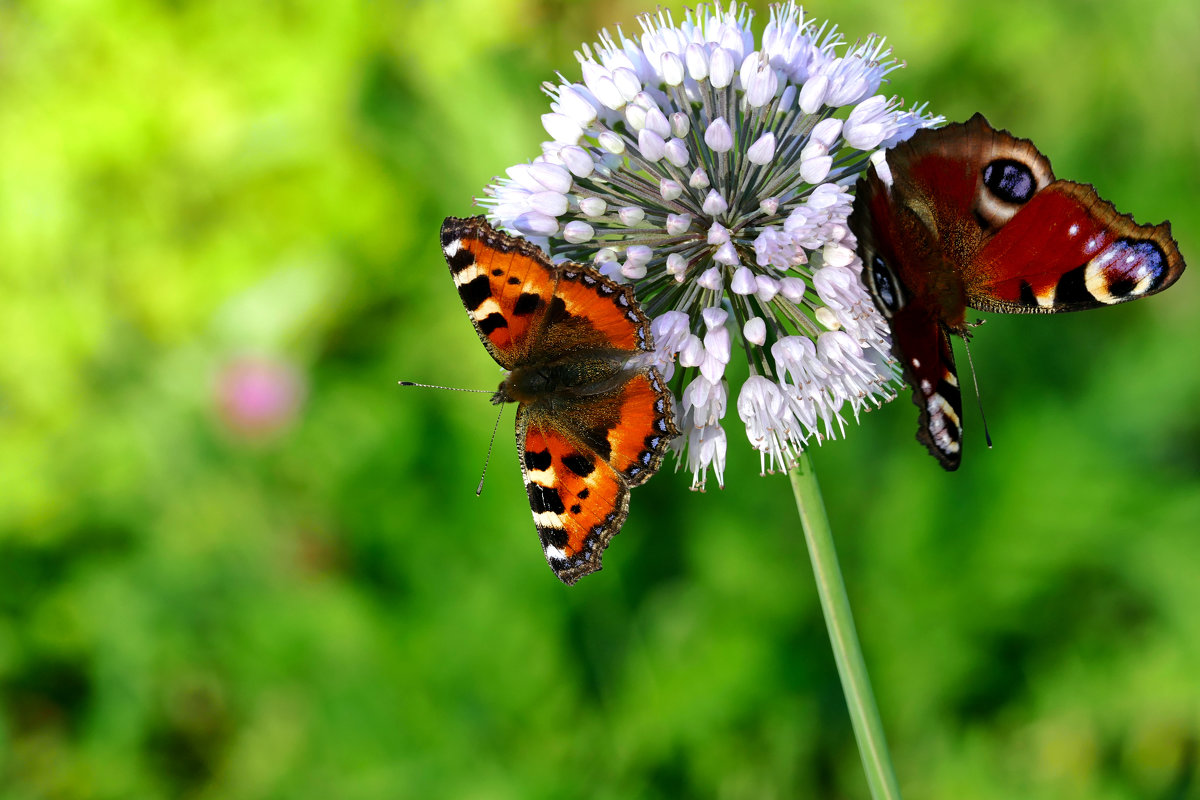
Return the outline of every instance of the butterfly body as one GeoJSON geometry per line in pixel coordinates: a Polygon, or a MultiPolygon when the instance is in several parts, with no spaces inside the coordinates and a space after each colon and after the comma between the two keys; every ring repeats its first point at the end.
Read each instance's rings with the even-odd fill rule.
{"type": "Polygon", "coordinates": [[[442,227],[442,247],[459,293],[484,346],[508,373],[491,399],[494,404],[517,403],[516,439],[529,502],[546,557],[558,577],[569,585],[601,567],[601,553],[628,516],[628,490],[644,482],[657,470],[672,437],[677,434],[672,419],[670,394],[656,369],[644,365],[639,356],[653,350],[649,320],[638,306],[629,287],[620,285],[587,266],[569,263],[556,265],[528,241],[495,231],[480,217],[469,219],[447,218],[442,227]]]}
{"type": "Polygon", "coordinates": [[[1032,143],[993,129],[980,114],[967,122],[919,132],[887,153],[890,185],[873,166],[859,181],[849,226],[855,234],[867,284],[875,304],[889,322],[895,355],[921,414],[917,437],[948,471],[961,462],[961,398],[949,335],[968,336],[967,308],[1004,313],[1053,313],[1088,309],[1129,301],[1161,291],[1176,281],[1185,267],[1167,223],[1156,226],[1139,225],[1098,196],[1092,186],[1055,179],[1049,162],[1032,143]]]}

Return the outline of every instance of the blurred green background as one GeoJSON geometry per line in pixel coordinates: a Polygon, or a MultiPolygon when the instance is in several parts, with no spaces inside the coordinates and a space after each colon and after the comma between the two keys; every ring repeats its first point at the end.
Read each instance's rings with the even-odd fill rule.
{"type": "MultiPolygon", "coordinates": [[[[398,378],[492,389],[500,376],[467,322],[436,245],[441,217],[465,214],[491,176],[538,153],[541,80],[577,73],[572,51],[607,24],[634,31],[642,3],[490,2],[170,2],[0,2],[0,798],[866,798],[866,791],[785,478],[763,477],[733,418],[726,490],[694,495],[670,469],[633,495],[632,516],[596,574],[570,590],[555,581],[538,548],[504,420],[484,496],[473,496],[494,415],[483,397],[398,389],[398,378]]],[[[982,110],[996,125],[1034,139],[1062,176],[1088,182],[1143,223],[1169,218],[1191,271],[1166,295],[1094,313],[1031,318],[993,315],[972,348],[996,445],[989,453],[972,407],[963,469],[946,475],[913,439],[917,413],[905,397],[814,454],[902,786],[910,798],[1200,798],[1200,281],[1200,14],[1193,0],[964,4],[945,0],[814,2],[809,13],[839,22],[850,39],[880,31],[911,66],[893,74],[890,90],[956,120],[982,110]]]]}

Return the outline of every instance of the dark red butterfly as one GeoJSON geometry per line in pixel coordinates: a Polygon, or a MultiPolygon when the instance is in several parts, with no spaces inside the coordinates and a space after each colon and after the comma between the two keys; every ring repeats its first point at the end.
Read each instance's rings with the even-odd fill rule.
{"type": "Polygon", "coordinates": [[[1031,142],[994,129],[977,113],[969,121],[919,133],[887,152],[890,186],[871,168],[859,181],[849,225],[856,236],[867,285],[876,305],[889,322],[894,352],[921,412],[917,437],[946,470],[956,470],[961,460],[962,403],[949,335],[967,336],[966,308],[1009,313],[1051,313],[1089,309],[1129,301],[1162,291],[1174,283],[1186,268],[1166,222],[1157,226],[1139,225],[1098,196],[1093,186],[1055,179],[1049,162],[1031,142]]]}

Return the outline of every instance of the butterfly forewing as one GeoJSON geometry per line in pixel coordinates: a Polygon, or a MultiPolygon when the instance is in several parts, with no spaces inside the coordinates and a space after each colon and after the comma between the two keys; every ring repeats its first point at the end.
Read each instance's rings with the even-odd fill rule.
{"type": "Polygon", "coordinates": [[[492,229],[482,217],[463,219],[450,217],[444,221],[441,232],[442,247],[459,295],[483,343],[495,360],[508,369],[527,359],[529,349],[543,320],[558,281],[557,270],[541,251],[524,239],[505,235],[492,229]]]}

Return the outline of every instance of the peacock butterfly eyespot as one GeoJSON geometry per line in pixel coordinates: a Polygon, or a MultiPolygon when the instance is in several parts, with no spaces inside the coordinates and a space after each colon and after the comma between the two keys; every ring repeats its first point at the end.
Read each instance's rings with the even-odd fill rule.
{"type": "Polygon", "coordinates": [[[996,159],[988,164],[983,171],[983,183],[999,199],[1009,204],[1018,205],[1028,202],[1036,191],[1037,187],[1032,171],[1027,165],[1011,159],[996,159]]]}
{"type": "Polygon", "coordinates": [[[1089,292],[1106,304],[1118,303],[1158,291],[1162,282],[1168,274],[1167,257],[1154,241],[1122,238],[1115,241],[1085,266],[1084,279],[1089,292]]]}
{"type": "Polygon", "coordinates": [[[950,336],[966,334],[966,308],[1005,313],[1051,313],[1089,309],[1138,299],[1166,289],[1178,279],[1186,267],[1167,224],[1141,226],[1099,197],[1092,186],[1054,178],[1049,162],[1031,142],[994,129],[978,113],[969,121],[919,133],[888,151],[887,162],[893,181],[885,184],[873,167],[859,180],[849,226],[856,237],[872,298],[889,323],[893,353],[913,391],[920,415],[917,437],[946,470],[955,470],[961,462],[961,402],[950,336]]]}

